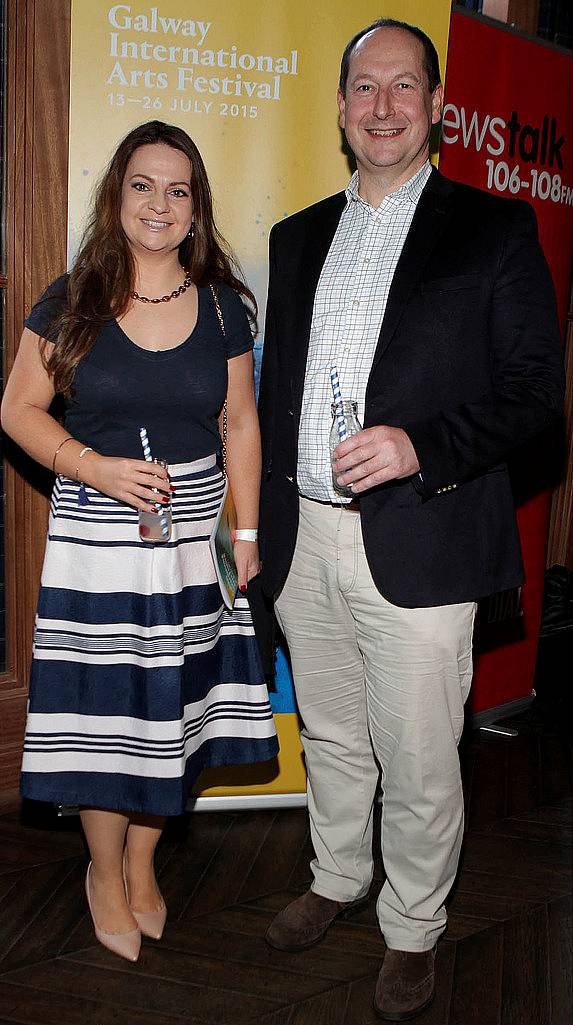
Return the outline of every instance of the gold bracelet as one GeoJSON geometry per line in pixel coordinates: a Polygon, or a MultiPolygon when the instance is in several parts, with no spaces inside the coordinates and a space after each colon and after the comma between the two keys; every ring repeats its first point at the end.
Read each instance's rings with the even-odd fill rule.
{"type": "Polygon", "coordinates": [[[59,453],[63,446],[70,441],[75,440],[72,436],[69,436],[63,440],[58,446],[54,454],[52,465],[52,471],[55,475],[56,471],[56,460],[59,453]]]}
{"type": "Polygon", "coordinates": [[[83,481],[80,482],[79,473],[79,460],[88,452],[92,452],[94,451],[92,447],[86,446],[80,452],[78,458],[78,465],[75,472],[76,481],[83,484],[83,481]]]}

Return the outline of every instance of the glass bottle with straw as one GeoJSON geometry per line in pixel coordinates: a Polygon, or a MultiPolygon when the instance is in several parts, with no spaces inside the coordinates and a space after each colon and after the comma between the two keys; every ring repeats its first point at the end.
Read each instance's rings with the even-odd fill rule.
{"type": "MultiPolygon", "coordinates": [[[[168,542],[171,536],[172,518],[171,501],[167,503],[160,502],[154,503],[158,513],[139,509],[139,533],[142,540],[157,543],[168,542]]],[[[167,469],[167,463],[163,460],[152,457],[146,427],[140,427],[140,435],[145,461],[154,463],[167,469]]],[[[152,489],[159,494],[158,489],[152,489]]]]}
{"type": "Polygon", "coordinates": [[[350,399],[346,400],[342,398],[338,371],[336,366],[332,366],[330,370],[330,378],[333,396],[333,401],[331,405],[332,423],[330,431],[329,442],[333,487],[337,494],[343,497],[355,498],[355,494],[348,485],[338,485],[334,470],[334,450],[338,444],[362,430],[362,427],[357,416],[357,401],[350,399]]]}

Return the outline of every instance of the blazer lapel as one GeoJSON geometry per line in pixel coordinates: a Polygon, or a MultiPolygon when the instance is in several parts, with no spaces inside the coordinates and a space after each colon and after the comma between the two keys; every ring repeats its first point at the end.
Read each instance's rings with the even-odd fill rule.
{"type": "Polygon", "coordinates": [[[449,220],[451,212],[449,198],[452,190],[449,182],[434,169],[419,200],[401,255],[394,274],[372,366],[371,375],[390,343],[398,326],[411,292],[416,285],[449,220]]]}
{"type": "Polygon", "coordinates": [[[298,301],[296,305],[296,343],[293,350],[291,386],[292,391],[293,409],[296,423],[300,416],[314,302],[318,281],[339,221],[346,204],[346,193],[339,193],[318,205],[314,218],[310,223],[301,254],[298,301]]]}

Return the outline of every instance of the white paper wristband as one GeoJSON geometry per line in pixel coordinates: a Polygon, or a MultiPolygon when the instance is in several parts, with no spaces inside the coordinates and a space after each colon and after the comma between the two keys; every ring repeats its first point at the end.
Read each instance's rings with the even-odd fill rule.
{"type": "Polygon", "coordinates": [[[235,540],[254,542],[257,542],[258,538],[258,529],[237,529],[235,532],[235,540]]]}

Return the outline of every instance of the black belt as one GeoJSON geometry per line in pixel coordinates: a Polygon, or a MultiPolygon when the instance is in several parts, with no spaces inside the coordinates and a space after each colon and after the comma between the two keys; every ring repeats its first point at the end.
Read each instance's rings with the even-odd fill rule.
{"type": "Polygon", "coordinates": [[[344,503],[342,507],[344,509],[356,513],[360,513],[361,510],[360,501],[358,498],[354,498],[348,503],[344,503]]]}

